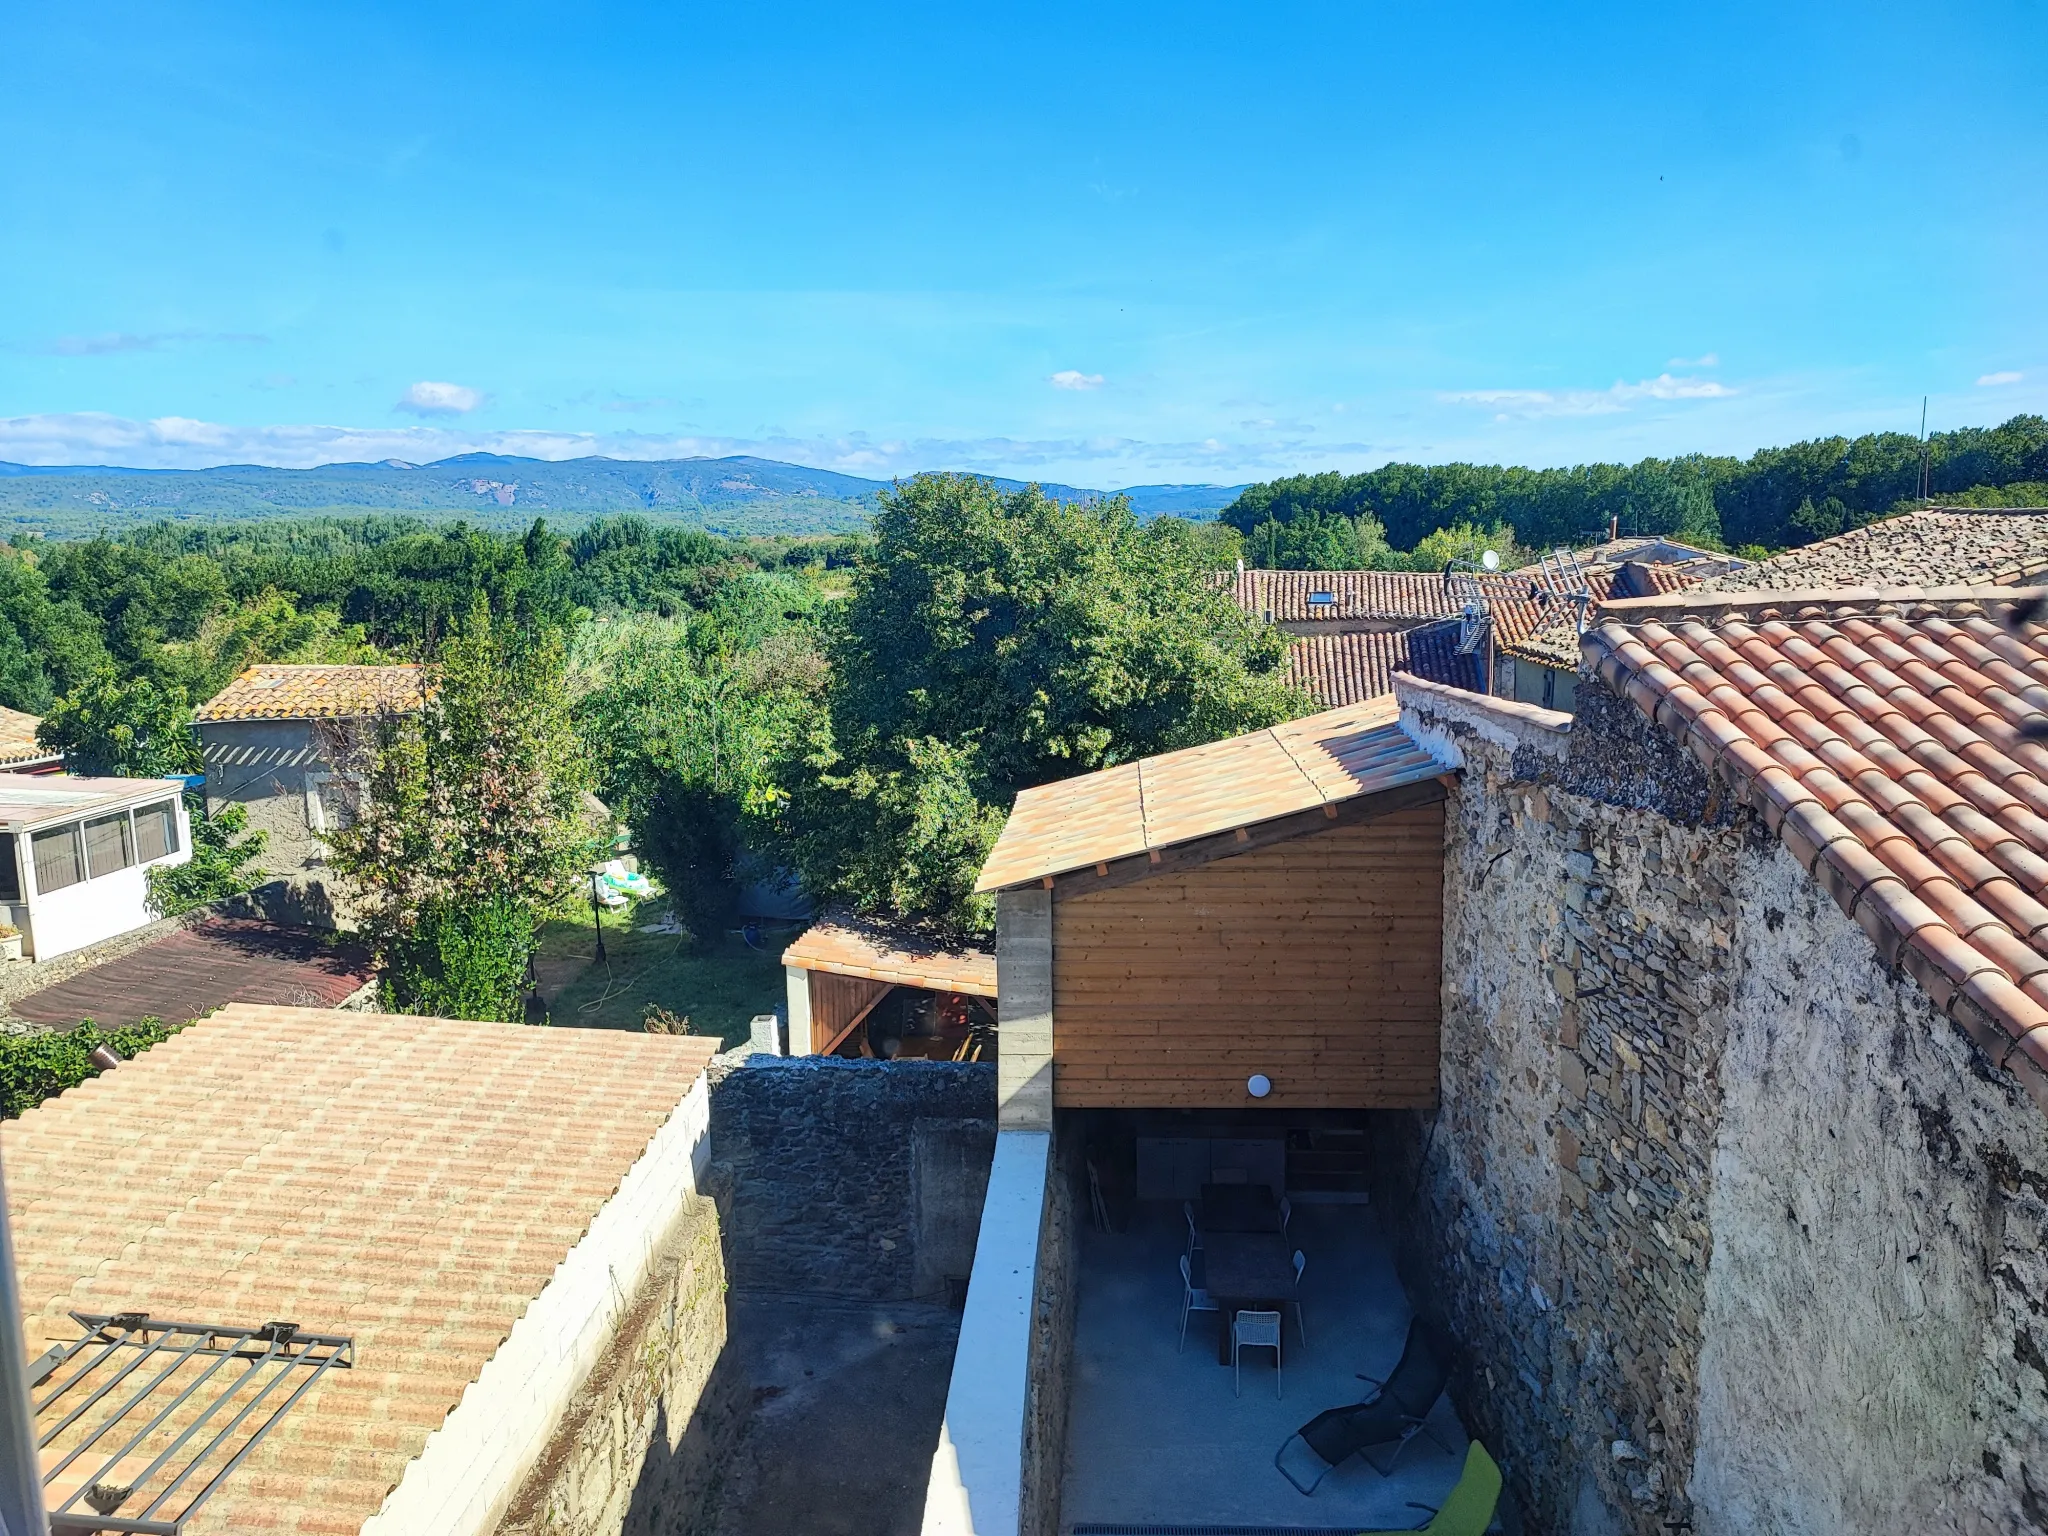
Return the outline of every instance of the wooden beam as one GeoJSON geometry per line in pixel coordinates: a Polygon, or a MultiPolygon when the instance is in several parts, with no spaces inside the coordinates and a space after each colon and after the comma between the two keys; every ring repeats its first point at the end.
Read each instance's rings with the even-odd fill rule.
{"type": "Polygon", "coordinates": [[[1248,827],[1213,835],[1071,873],[1044,877],[1056,902],[1072,896],[1121,887],[1159,875],[1177,872],[1341,826],[1364,824],[1418,806],[1440,802],[1447,798],[1446,775],[1380,792],[1324,805],[1248,827]]]}
{"type": "Polygon", "coordinates": [[[879,1003],[897,988],[891,985],[878,994],[857,1012],[851,1020],[836,1032],[821,1049],[813,1053],[819,1055],[830,1055],[835,1053],[840,1045],[860,1026],[879,1003]]]}

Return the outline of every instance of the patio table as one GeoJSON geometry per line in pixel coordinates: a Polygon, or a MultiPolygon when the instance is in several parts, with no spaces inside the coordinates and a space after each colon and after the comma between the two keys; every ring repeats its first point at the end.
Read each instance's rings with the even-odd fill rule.
{"type": "Polygon", "coordinates": [[[1262,1183],[1237,1185],[1205,1183],[1201,1190],[1202,1232],[1279,1233],[1282,1229],[1278,1199],[1268,1185],[1262,1183]]]}
{"type": "Polygon", "coordinates": [[[1238,1309],[1272,1309],[1293,1295],[1294,1271],[1286,1239],[1282,1234],[1218,1231],[1204,1236],[1205,1287],[1219,1307],[1219,1361],[1229,1365],[1231,1320],[1238,1309]]]}

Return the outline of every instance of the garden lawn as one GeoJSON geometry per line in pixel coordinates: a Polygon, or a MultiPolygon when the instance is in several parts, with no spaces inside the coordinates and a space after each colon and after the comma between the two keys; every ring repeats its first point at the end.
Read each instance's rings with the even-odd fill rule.
{"type": "Polygon", "coordinates": [[[538,964],[552,1025],[641,1030],[650,1004],[689,1018],[693,1035],[718,1036],[724,1049],[746,1040],[753,1015],[775,1011],[785,998],[785,981],[780,956],[796,929],[770,929],[753,949],[735,935],[721,933],[703,941],[687,935],[639,933],[635,926],[656,920],[665,901],[605,916],[606,964],[590,962],[594,947],[591,919],[550,921],[542,931],[538,964]]]}

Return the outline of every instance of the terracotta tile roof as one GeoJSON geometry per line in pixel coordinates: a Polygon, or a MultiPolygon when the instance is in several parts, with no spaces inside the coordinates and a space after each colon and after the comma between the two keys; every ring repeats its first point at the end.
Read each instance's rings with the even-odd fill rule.
{"type": "Polygon", "coordinates": [[[281,1422],[187,1529],[194,1534],[231,1531],[354,1532],[380,1505],[702,1072],[716,1041],[236,1004],[126,1064],[0,1127],[30,1353],[77,1333],[66,1312],[138,1310],[199,1323],[291,1319],[308,1330],[354,1335],[356,1367],[331,1373],[281,1422]]]}
{"type": "Polygon", "coordinates": [[[194,714],[200,722],[264,719],[341,718],[418,709],[420,702],[420,668],[411,664],[373,665],[294,665],[268,664],[249,667],[194,714]]]}
{"type": "Polygon", "coordinates": [[[2048,1108],[2048,746],[2021,737],[2020,727],[2048,712],[2048,626],[2007,627],[2014,588],[1970,588],[1753,594],[1746,600],[1700,592],[1620,603],[1585,640],[1586,662],[1751,805],[1846,912],[1994,1057],[2015,1068],[2048,1108]]]}
{"type": "Polygon", "coordinates": [[[1287,680],[1308,692],[1324,709],[1360,703],[1392,693],[1394,672],[1406,672],[1445,682],[1472,682],[1471,660],[1454,656],[1459,627],[1456,621],[1435,621],[1399,631],[1370,631],[1304,635],[1293,641],[1286,660],[1287,680]]]}
{"type": "Polygon", "coordinates": [[[0,768],[51,761],[59,755],[38,744],[36,735],[40,717],[0,706],[0,768]]]}
{"type": "Polygon", "coordinates": [[[783,952],[784,965],[942,991],[997,997],[996,960],[992,950],[966,945],[944,945],[911,930],[845,913],[834,913],[818,921],[783,952]]]}
{"type": "Polygon", "coordinates": [[[1848,587],[1930,587],[1957,584],[2013,585],[2048,572],[2048,512],[1990,512],[1925,509],[1890,518],[1765,560],[1745,570],[1710,579],[1705,585],[1717,590],[1828,589],[1848,587]]]}
{"type": "MultiPolygon", "coordinates": [[[[1228,581],[1233,599],[1247,612],[1279,623],[1373,619],[1418,621],[1456,616],[1462,610],[1439,573],[1359,571],[1306,571],[1247,569],[1228,581]]],[[[1523,591],[1528,580],[1505,574],[1476,578],[1489,589],[1523,591]]]]}
{"type": "Polygon", "coordinates": [[[1400,729],[1395,701],[1386,696],[1229,739],[1155,757],[1023,791],[983,869],[976,890],[989,891],[1009,887],[1437,777],[1446,771],[1400,729]]]}

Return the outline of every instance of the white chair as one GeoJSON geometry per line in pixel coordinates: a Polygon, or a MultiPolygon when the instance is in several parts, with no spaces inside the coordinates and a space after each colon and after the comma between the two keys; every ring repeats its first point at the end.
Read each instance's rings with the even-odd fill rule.
{"type": "Polygon", "coordinates": [[[1202,1247],[1199,1228],[1191,1202],[1184,1201],[1183,1209],[1188,1231],[1187,1253],[1191,1255],[1202,1247]]]}
{"type": "Polygon", "coordinates": [[[1177,1352],[1184,1350],[1188,1318],[1193,1311],[1218,1312],[1218,1306],[1205,1289],[1195,1287],[1192,1281],[1190,1262],[1184,1254],[1179,1261],[1184,1284],[1183,1309],[1180,1328],[1180,1338],[1177,1352]]]}
{"type": "Polygon", "coordinates": [[[1305,1326],[1299,1294],[1299,1286],[1305,1267],[1305,1253],[1297,1249],[1293,1255],[1294,1285],[1295,1293],[1292,1303],[1296,1316],[1298,1333],[1304,1348],[1306,1345],[1305,1326]]]}
{"type": "Polygon", "coordinates": [[[1276,1311],[1246,1311],[1235,1312],[1232,1322],[1232,1359],[1234,1374],[1234,1395],[1241,1395],[1241,1370],[1239,1355],[1243,1347],[1271,1347],[1275,1350],[1276,1398],[1281,1396],[1280,1362],[1281,1348],[1281,1314],[1276,1311]]]}
{"type": "Polygon", "coordinates": [[[1279,1201],[1279,1209],[1283,1235],[1289,1235],[1288,1228],[1291,1217],[1291,1201],[1283,1194],[1279,1201]]]}

